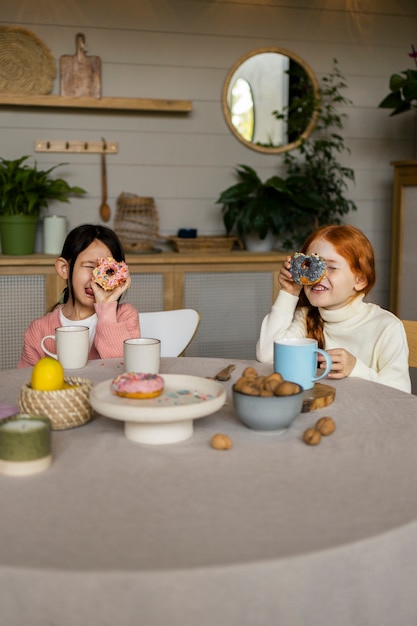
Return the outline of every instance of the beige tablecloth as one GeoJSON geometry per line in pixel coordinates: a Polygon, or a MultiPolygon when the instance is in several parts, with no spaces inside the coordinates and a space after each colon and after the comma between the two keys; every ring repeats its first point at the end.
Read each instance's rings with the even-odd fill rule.
{"type": "MultiPolygon", "coordinates": [[[[0,626],[259,626],[416,626],[417,614],[417,397],[355,378],[330,383],[336,387],[336,401],[324,410],[301,414],[284,434],[253,432],[239,423],[230,400],[230,386],[248,363],[267,373],[272,366],[235,360],[237,366],[227,387],[229,400],[221,411],[195,422],[193,437],[181,443],[156,446],[137,444],[124,437],[123,423],[100,416],[81,428],[53,433],[53,465],[45,472],[29,477],[0,477],[0,626]],[[338,430],[316,447],[307,447],[301,440],[302,432],[324,414],[334,417],[338,430]],[[210,437],[217,432],[229,433],[234,443],[232,450],[218,453],[209,446],[210,437]]],[[[182,373],[210,376],[229,362],[218,359],[181,358],[162,360],[161,373],[182,373]]],[[[0,372],[1,403],[15,404],[21,383],[29,381],[30,369],[0,372]]],[[[98,383],[124,370],[120,360],[92,362],[78,373],[98,383]]]]}

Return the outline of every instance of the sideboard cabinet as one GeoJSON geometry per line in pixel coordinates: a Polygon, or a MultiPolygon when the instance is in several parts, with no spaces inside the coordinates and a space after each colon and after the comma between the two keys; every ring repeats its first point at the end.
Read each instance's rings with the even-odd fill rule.
{"type": "MultiPolygon", "coordinates": [[[[126,258],[132,277],[132,285],[124,299],[131,303],[140,311],[182,308],[195,308],[200,312],[201,322],[196,336],[187,350],[187,356],[215,356],[229,358],[254,358],[256,342],[263,317],[267,314],[279,290],[278,276],[280,266],[285,257],[285,252],[255,253],[244,251],[234,251],[222,253],[186,253],[164,252],[149,254],[128,254],[126,258]]],[[[18,257],[0,255],[0,370],[15,367],[20,355],[24,331],[33,319],[42,315],[58,300],[63,288],[63,281],[56,275],[53,256],[41,254],[18,257]]]]}

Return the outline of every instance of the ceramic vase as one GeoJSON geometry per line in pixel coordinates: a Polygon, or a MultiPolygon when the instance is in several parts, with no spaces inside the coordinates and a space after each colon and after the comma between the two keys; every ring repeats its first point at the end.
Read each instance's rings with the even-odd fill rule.
{"type": "Polygon", "coordinates": [[[45,254],[60,255],[67,233],[67,222],[66,217],[52,215],[50,216],[46,216],[43,221],[43,250],[45,254]]]}

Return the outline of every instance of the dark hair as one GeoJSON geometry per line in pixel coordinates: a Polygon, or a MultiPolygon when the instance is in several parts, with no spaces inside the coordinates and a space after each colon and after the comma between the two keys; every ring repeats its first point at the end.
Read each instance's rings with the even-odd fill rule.
{"type": "Polygon", "coordinates": [[[108,247],[114,259],[118,262],[125,261],[125,257],[122,245],[116,233],[111,229],[102,225],[84,224],[73,229],[67,236],[62,249],[61,256],[69,263],[68,281],[63,293],[63,299],[61,298],[60,303],[64,303],[68,301],[69,297],[74,300],[72,281],[74,265],[79,254],[84,250],[92,243],[97,240],[108,247]]]}
{"type": "MultiPolygon", "coordinates": [[[[376,280],[374,251],[371,243],[362,231],[351,225],[332,225],[321,227],[309,236],[302,247],[301,252],[305,253],[317,239],[325,239],[333,245],[337,253],[347,260],[353,274],[357,276],[364,276],[367,282],[365,286],[357,295],[368,294],[374,286],[376,280]]],[[[307,336],[317,340],[319,347],[325,348],[324,339],[323,320],[317,308],[310,305],[304,292],[300,295],[299,306],[307,306],[306,324],[307,336]]]]}

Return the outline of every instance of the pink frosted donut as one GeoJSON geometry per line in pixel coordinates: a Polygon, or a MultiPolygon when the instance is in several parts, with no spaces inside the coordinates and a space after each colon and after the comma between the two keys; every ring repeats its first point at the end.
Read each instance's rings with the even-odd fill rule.
{"type": "Polygon", "coordinates": [[[137,373],[129,372],[121,374],[114,378],[111,385],[112,393],[119,396],[140,399],[147,399],[156,397],[162,394],[164,387],[164,381],[162,377],[157,374],[145,373],[137,373]]]}
{"type": "Polygon", "coordinates": [[[104,290],[109,291],[124,283],[129,275],[128,265],[124,262],[118,262],[112,257],[104,258],[98,259],[97,265],[93,272],[94,281],[101,286],[104,290]]]}

